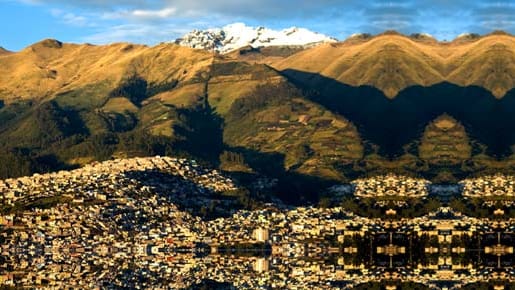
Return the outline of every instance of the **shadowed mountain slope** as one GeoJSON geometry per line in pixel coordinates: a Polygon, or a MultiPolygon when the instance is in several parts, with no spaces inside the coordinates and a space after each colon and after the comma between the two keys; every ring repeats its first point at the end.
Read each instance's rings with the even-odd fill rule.
{"type": "Polygon", "coordinates": [[[11,52],[0,46],[0,55],[7,54],[11,53],[11,52]]]}
{"type": "Polygon", "coordinates": [[[363,137],[379,145],[383,153],[390,155],[395,155],[402,152],[402,146],[420,137],[424,128],[430,121],[443,114],[447,113],[462,122],[472,136],[488,146],[491,154],[499,156],[511,154],[510,146],[515,143],[515,90],[511,90],[501,99],[495,98],[490,92],[483,88],[475,86],[463,87],[446,82],[436,84],[428,87],[418,86],[413,86],[403,90],[393,99],[388,98],[376,88],[368,86],[355,87],[347,85],[333,79],[310,73],[291,70],[287,70],[283,73],[288,76],[294,76],[290,79],[298,86],[304,89],[310,99],[321,104],[331,111],[345,116],[352,122],[357,125],[363,137]],[[297,78],[310,80],[305,83],[297,81],[297,78]]]}

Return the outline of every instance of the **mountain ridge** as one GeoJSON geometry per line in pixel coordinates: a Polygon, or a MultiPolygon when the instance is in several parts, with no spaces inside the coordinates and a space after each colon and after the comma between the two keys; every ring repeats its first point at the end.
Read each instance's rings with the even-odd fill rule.
{"type": "Polygon", "coordinates": [[[309,47],[318,44],[328,42],[336,42],[336,39],[302,28],[293,27],[281,30],[274,30],[266,28],[262,26],[256,28],[247,26],[242,23],[235,23],[217,29],[195,30],[176,40],[175,43],[181,45],[193,48],[215,51],[221,53],[227,53],[246,46],[259,47],[293,45],[309,47]]]}
{"type": "Polygon", "coordinates": [[[47,39],[36,43],[16,53],[2,55],[0,73],[0,98],[7,103],[14,97],[19,100],[38,99],[80,88],[89,83],[95,83],[101,81],[107,81],[114,84],[120,82],[124,77],[142,73],[148,82],[157,82],[170,80],[174,78],[184,80],[195,77],[204,66],[208,66],[211,62],[212,57],[209,53],[198,50],[194,50],[171,44],[164,44],[151,47],[126,43],[118,43],[102,46],[98,46],[86,44],[69,44],[47,39]],[[144,70],[148,65],[155,65],[160,69],[144,70]],[[182,70],[177,66],[184,66],[187,70],[182,70]],[[18,80],[23,78],[24,82],[20,84],[18,80]]]}
{"type": "Polygon", "coordinates": [[[12,52],[8,50],[1,46],[0,47],[0,55],[5,54],[12,53],[12,52]]]}
{"type": "Polygon", "coordinates": [[[420,85],[427,86],[446,81],[463,86],[476,85],[484,87],[491,91],[499,99],[515,86],[512,76],[515,76],[515,38],[508,34],[493,33],[467,42],[443,42],[427,43],[418,41],[397,33],[390,32],[357,41],[347,41],[330,44],[325,44],[299,52],[286,58],[275,62],[271,65],[280,71],[287,70],[293,70],[319,74],[353,86],[370,85],[380,89],[388,98],[394,98],[401,90],[414,85],[420,85]]]}
{"type": "Polygon", "coordinates": [[[511,34],[501,30],[496,30],[482,35],[474,33],[463,33],[450,40],[439,40],[427,33],[420,33],[404,34],[394,30],[388,30],[374,35],[367,33],[355,33],[342,40],[303,28],[296,27],[292,27],[281,30],[275,30],[267,28],[263,26],[255,27],[248,26],[243,23],[233,23],[220,28],[213,28],[202,30],[194,30],[175,40],[175,43],[187,47],[206,50],[224,54],[233,52],[246,46],[257,48],[275,46],[301,46],[308,48],[326,43],[331,43],[368,41],[380,36],[401,36],[419,42],[430,44],[453,44],[478,41],[482,38],[494,35],[499,35],[512,36],[511,34]]]}

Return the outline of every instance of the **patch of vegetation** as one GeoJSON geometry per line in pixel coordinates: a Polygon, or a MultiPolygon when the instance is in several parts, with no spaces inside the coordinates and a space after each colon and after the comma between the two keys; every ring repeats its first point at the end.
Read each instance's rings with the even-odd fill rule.
{"type": "Polygon", "coordinates": [[[138,120],[134,113],[126,112],[125,114],[117,113],[101,113],[99,114],[104,121],[106,125],[109,132],[125,132],[133,130],[138,124],[138,120]]]}
{"type": "Polygon", "coordinates": [[[229,151],[226,150],[221,153],[219,158],[220,160],[220,168],[225,171],[248,172],[252,172],[252,170],[245,161],[245,157],[244,157],[243,153],[239,152],[229,151]]]}
{"type": "Polygon", "coordinates": [[[33,161],[30,156],[27,152],[27,150],[17,149],[13,149],[9,150],[3,149],[0,153],[0,178],[9,178],[21,176],[26,176],[32,174],[33,161]]]}
{"type": "Polygon", "coordinates": [[[73,135],[87,135],[88,132],[76,110],[62,108],[55,101],[49,101],[42,104],[33,109],[30,113],[26,115],[14,126],[6,130],[2,139],[4,147],[24,146],[30,148],[44,148],[55,142],[60,142],[73,135]]]}
{"type": "Polygon", "coordinates": [[[133,103],[137,105],[141,105],[141,102],[147,98],[147,81],[144,79],[136,75],[134,75],[124,80],[114,89],[108,94],[109,98],[124,97],[128,99],[133,103]]]}
{"type": "Polygon", "coordinates": [[[79,111],[84,110],[93,110],[102,106],[106,103],[109,97],[109,91],[111,90],[113,85],[111,80],[106,80],[95,83],[86,85],[80,88],[75,89],[57,94],[54,100],[58,103],[60,107],[67,108],[72,108],[79,111]]]}
{"type": "Polygon", "coordinates": [[[210,75],[214,77],[219,76],[236,75],[243,74],[248,74],[253,72],[253,66],[245,62],[222,62],[220,63],[213,63],[211,67],[210,74],[210,75]]]}
{"type": "Polygon", "coordinates": [[[248,115],[252,111],[261,109],[270,106],[278,105],[287,101],[296,96],[301,95],[301,92],[286,83],[281,83],[276,85],[262,85],[257,87],[251,95],[239,99],[234,102],[228,113],[227,118],[229,122],[236,119],[240,119],[248,115]]]}
{"type": "Polygon", "coordinates": [[[148,84],[146,92],[147,97],[151,97],[160,93],[167,91],[173,90],[177,86],[178,82],[177,80],[172,80],[172,81],[160,83],[152,83],[148,84]]]}
{"type": "Polygon", "coordinates": [[[223,120],[207,105],[202,107],[191,109],[178,109],[179,119],[183,121],[173,128],[179,141],[174,144],[180,150],[186,151],[193,155],[217,165],[219,161],[219,157],[224,147],[223,140],[223,120]]]}
{"type": "Polygon", "coordinates": [[[5,214],[15,213],[35,209],[48,209],[54,207],[59,204],[70,203],[73,199],[68,197],[60,196],[52,196],[50,197],[44,197],[29,201],[22,201],[17,203],[13,206],[5,206],[0,209],[0,213],[5,214]]]}
{"type": "Polygon", "coordinates": [[[284,154],[284,159],[273,166],[279,166],[288,171],[294,171],[300,174],[341,181],[345,179],[335,165],[352,162],[362,157],[362,147],[360,139],[353,125],[341,117],[329,113],[319,106],[302,98],[302,93],[287,83],[274,84],[260,85],[251,93],[234,101],[229,111],[225,114],[224,141],[228,146],[246,148],[265,153],[275,153],[284,154]]]}
{"type": "MultiPolygon", "coordinates": [[[[365,199],[357,199],[352,196],[347,196],[342,199],[339,205],[348,210],[353,212],[358,215],[374,218],[383,218],[388,217],[393,219],[418,217],[423,216],[438,209],[442,204],[438,199],[430,198],[426,200],[416,199],[406,199],[406,206],[400,208],[395,206],[392,200],[389,206],[379,207],[381,206],[376,205],[376,200],[364,198],[365,199]],[[394,216],[389,216],[385,213],[389,209],[393,209],[397,212],[394,216]]],[[[337,205],[334,201],[331,200],[328,206],[337,205]]]]}
{"type": "MultiPolygon", "coordinates": [[[[12,124],[18,121],[29,111],[33,104],[30,100],[29,102],[18,102],[4,106],[0,106],[0,132],[4,131],[10,128],[12,124]]],[[[3,140],[0,140],[0,144],[1,142],[3,140]]]]}
{"type": "Polygon", "coordinates": [[[487,205],[487,201],[485,199],[477,198],[454,198],[449,202],[449,206],[455,210],[464,214],[471,217],[484,218],[500,218],[511,217],[515,216],[515,209],[512,204],[512,206],[508,206],[503,203],[507,200],[505,198],[494,201],[490,200],[491,207],[487,205]],[[497,216],[493,213],[500,208],[504,213],[503,215],[497,216]]]}

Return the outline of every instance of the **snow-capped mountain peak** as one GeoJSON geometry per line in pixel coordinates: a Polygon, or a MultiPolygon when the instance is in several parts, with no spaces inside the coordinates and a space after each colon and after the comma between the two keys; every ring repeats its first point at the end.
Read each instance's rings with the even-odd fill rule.
{"type": "Polygon", "coordinates": [[[275,30],[264,27],[252,27],[248,26],[243,23],[234,23],[218,29],[195,30],[176,40],[176,43],[181,45],[199,49],[213,50],[222,53],[226,53],[245,46],[259,47],[272,46],[283,46],[287,45],[298,46],[306,46],[329,42],[336,42],[336,39],[303,28],[293,27],[282,30],[275,30]]]}

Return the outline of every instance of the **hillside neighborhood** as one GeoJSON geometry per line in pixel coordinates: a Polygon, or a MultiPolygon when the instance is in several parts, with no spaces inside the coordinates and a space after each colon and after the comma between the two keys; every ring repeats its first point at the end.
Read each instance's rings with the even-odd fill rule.
{"type": "MultiPolygon", "coordinates": [[[[439,288],[443,280],[454,287],[481,281],[515,281],[515,273],[512,267],[514,259],[515,219],[496,220],[467,217],[449,208],[443,208],[422,217],[394,220],[360,217],[341,207],[325,208],[304,207],[280,208],[270,204],[258,210],[235,210],[230,216],[207,220],[200,219],[190,208],[219,201],[220,193],[238,190],[236,183],[215,170],[205,169],[192,160],[163,157],[151,157],[108,161],[89,165],[81,169],[0,181],[3,213],[0,217],[0,238],[2,242],[0,256],[0,285],[10,286],[65,287],[91,288],[100,287],[161,287],[170,286],[174,289],[185,289],[206,279],[229,283],[238,288],[262,289],[292,287],[299,289],[340,289],[387,279],[393,283],[409,281],[439,288]],[[468,250],[471,244],[479,245],[483,254],[479,256],[468,250]]],[[[404,195],[421,197],[426,195],[426,182],[388,175],[369,180],[356,181],[356,195],[370,194],[374,185],[380,188],[379,195],[404,195]]],[[[499,176],[487,182],[500,185],[499,176]]],[[[473,184],[486,182],[477,180],[473,184]]]]}

